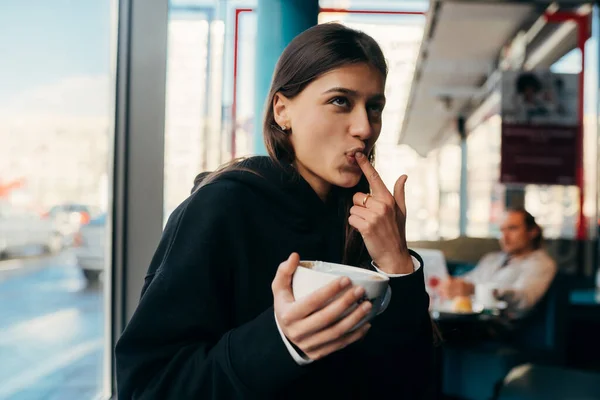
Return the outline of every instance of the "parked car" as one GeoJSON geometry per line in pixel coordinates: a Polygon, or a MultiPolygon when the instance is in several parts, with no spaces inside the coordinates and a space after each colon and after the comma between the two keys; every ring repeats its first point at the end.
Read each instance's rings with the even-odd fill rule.
{"type": "Polygon", "coordinates": [[[44,218],[50,219],[65,239],[65,245],[71,245],[74,235],[78,232],[80,227],[86,224],[92,219],[100,215],[100,212],[97,207],[81,204],[68,203],[54,206],[44,215],[44,218]]]}
{"type": "Polygon", "coordinates": [[[59,251],[62,247],[63,243],[63,236],[51,220],[45,219],[38,214],[30,210],[16,206],[6,201],[0,201],[0,257],[28,255],[33,249],[36,253],[40,251],[51,253],[59,251]]]}
{"type": "Polygon", "coordinates": [[[107,215],[103,213],[80,227],[78,232],[75,234],[73,244],[75,248],[77,263],[87,281],[93,283],[98,281],[105,268],[105,243],[106,221],[107,215]]]}
{"type": "MultiPolygon", "coordinates": [[[[98,281],[106,267],[105,262],[105,250],[107,213],[102,213],[88,223],[82,226],[74,236],[73,244],[75,251],[77,263],[87,281],[91,283],[98,281]]],[[[163,228],[166,225],[170,212],[163,212],[163,228]]]]}

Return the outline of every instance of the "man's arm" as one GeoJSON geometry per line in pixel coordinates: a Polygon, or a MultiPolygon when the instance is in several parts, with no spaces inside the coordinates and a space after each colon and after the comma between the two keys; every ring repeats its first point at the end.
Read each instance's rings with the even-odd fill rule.
{"type": "Polygon", "coordinates": [[[479,262],[474,269],[461,276],[455,277],[451,277],[446,281],[442,283],[441,290],[443,296],[451,299],[460,296],[470,296],[474,294],[476,284],[486,282],[486,270],[493,262],[493,258],[495,257],[495,253],[490,253],[492,254],[485,255],[479,262]]]}

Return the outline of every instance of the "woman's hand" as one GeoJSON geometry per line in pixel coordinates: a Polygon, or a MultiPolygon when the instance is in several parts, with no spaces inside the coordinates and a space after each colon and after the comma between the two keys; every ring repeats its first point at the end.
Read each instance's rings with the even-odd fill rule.
{"type": "Polygon", "coordinates": [[[292,289],[292,278],[299,262],[299,257],[297,253],[293,253],[287,260],[281,263],[272,284],[275,314],[280,327],[287,339],[312,360],[317,360],[337,351],[362,338],[370,328],[370,324],[366,324],[352,332],[348,332],[368,314],[372,306],[370,302],[366,301],[362,303],[347,315],[341,319],[342,315],[357,305],[357,301],[363,297],[365,290],[361,287],[352,287],[350,281],[347,277],[343,277],[319,289],[310,295],[298,301],[294,299],[292,289]],[[337,294],[342,294],[337,299],[331,301],[337,294]]]}
{"type": "Polygon", "coordinates": [[[370,255],[378,268],[387,273],[411,273],[415,270],[407,246],[405,229],[406,219],[406,208],[404,191],[407,175],[402,175],[396,182],[394,188],[394,195],[391,194],[366,156],[361,153],[356,153],[356,159],[371,187],[371,194],[357,193],[353,197],[354,205],[350,210],[349,223],[360,232],[370,255]]]}

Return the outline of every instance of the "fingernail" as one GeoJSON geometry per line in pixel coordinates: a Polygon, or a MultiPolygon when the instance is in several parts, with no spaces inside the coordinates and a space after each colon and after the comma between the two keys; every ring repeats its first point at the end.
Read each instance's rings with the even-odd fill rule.
{"type": "Polygon", "coordinates": [[[367,324],[366,324],[364,328],[365,330],[366,331],[367,331],[371,328],[371,324],[369,323],[367,324]]]}
{"type": "Polygon", "coordinates": [[[364,302],[361,307],[362,307],[364,311],[368,311],[372,308],[372,304],[371,303],[367,301],[368,302],[364,302]]]}
{"type": "Polygon", "coordinates": [[[358,159],[362,159],[364,156],[365,155],[361,152],[357,152],[355,155],[356,158],[358,159]]]}
{"type": "Polygon", "coordinates": [[[362,296],[360,295],[364,294],[364,288],[359,286],[360,287],[355,288],[354,293],[357,296],[362,296]]]}
{"type": "Polygon", "coordinates": [[[351,283],[350,279],[346,277],[343,277],[340,281],[340,287],[343,288],[347,286],[351,283]]]}

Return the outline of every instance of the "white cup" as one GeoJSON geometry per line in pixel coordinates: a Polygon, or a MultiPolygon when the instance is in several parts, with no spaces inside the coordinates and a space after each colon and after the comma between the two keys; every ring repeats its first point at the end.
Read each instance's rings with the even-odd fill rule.
{"type": "Polygon", "coordinates": [[[495,285],[487,283],[481,284],[475,284],[475,302],[485,308],[491,308],[495,306],[498,301],[494,295],[494,291],[497,289],[495,285]]]}
{"type": "MultiPolygon", "coordinates": [[[[364,269],[350,266],[319,261],[301,261],[292,279],[292,289],[295,300],[299,300],[342,276],[347,276],[351,281],[353,285],[363,287],[365,290],[364,300],[369,300],[372,304],[372,308],[369,314],[364,317],[360,322],[350,330],[354,330],[384,311],[387,307],[391,299],[391,289],[389,286],[389,278],[382,274],[364,269]]],[[[355,307],[349,310],[350,313],[355,307]]]]}

